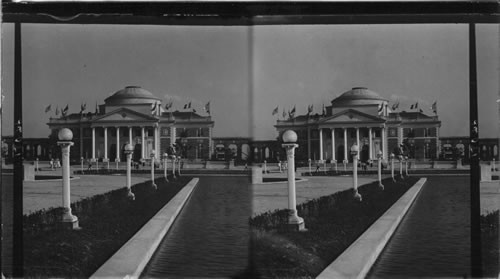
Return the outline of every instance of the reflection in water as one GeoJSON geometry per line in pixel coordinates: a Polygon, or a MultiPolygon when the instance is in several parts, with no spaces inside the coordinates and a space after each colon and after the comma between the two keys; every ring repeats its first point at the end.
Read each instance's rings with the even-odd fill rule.
{"type": "Polygon", "coordinates": [[[469,189],[470,177],[465,175],[460,177],[436,177],[428,178],[427,182],[422,191],[380,256],[372,268],[369,277],[386,278],[390,276],[401,277],[461,277],[470,276],[470,193],[469,189]]]}
{"type": "Polygon", "coordinates": [[[251,214],[251,191],[248,177],[202,177],[192,196],[170,230],[165,237],[143,273],[145,277],[230,277],[244,271],[248,264],[249,244],[249,237],[248,218],[251,214]]]}

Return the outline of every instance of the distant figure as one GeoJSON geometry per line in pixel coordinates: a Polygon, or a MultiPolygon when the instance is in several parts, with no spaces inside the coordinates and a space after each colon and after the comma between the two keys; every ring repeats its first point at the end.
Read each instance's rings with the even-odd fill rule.
{"type": "Polygon", "coordinates": [[[57,158],[56,161],[56,168],[61,168],[60,160],[57,158]]]}
{"type": "Polygon", "coordinates": [[[54,160],[55,159],[51,158],[50,162],[49,162],[51,170],[54,170],[54,160]]]}
{"type": "Polygon", "coordinates": [[[367,166],[369,165],[365,162],[362,162],[361,165],[361,167],[365,173],[367,170],[367,166]]]}
{"type": "Polygon", "coordinates": [[[90,160],[88,160],[88,166],[87,170],[91,170],[92,166],[92,161],[90,160]]]}
{"type": "Polygon", "coordinates": [[[245,170],[249,169],[248,168],[248,164],[246,162],[245,164],[245,170]]]}
{"type": "Polygon", "coordinates": [[[319,172],[320,168],[320,166],[318,163],[316,166],[316,170],[315,171],[316,173],[319,172]]]}
{"type": "Polygon", "coordinates": [[[278,163],[279,171],[282,172],[282,165],[280,160],[278,163]]]}

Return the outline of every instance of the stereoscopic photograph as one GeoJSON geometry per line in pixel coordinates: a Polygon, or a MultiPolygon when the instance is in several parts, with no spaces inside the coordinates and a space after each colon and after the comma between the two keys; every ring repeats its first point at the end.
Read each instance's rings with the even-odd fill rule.
{"type": "Polygon", "coordinates": [[[369,21],[360,14],[323,16],[300,11],[295,15],[270,16],[264,4],[263,15],[224,17],[210,16],[211,11],[190,15],[136,15],[121,11],[115,13],[62,15],[20,12],[8,4],[1,26],[1,115],[2,277],[163,278],[471,278],[495,278],[499,276],[499,232],[500,186],[499,181],[500,29],[493,19],[453,16],[438,20],[417,14],[406,20],[403,15],[389,19],[376,12],[369,21]]]}

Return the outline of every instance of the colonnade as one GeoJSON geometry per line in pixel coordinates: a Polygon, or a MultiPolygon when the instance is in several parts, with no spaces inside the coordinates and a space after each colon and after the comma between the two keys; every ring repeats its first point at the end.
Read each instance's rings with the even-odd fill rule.
{"type": "MultiPolygon", "coordinates": [[[[120,162],[120,150],[121,152],[120,143],[120,133],[121,129],[128,129],[128,143],[134,145],[133,140],[133,126],[103,126],[104,132],[104,159],[107,160],[108,158],[108,128],[115,128],[116,132],[116,159],[120,162]]],[[[145,135],[145,130],[146,126],[140,126],[141,130],[141,159],[149,158],[149,154],[145,154],[146,152],[145,135]]],[[[159,150],[160,144],[158,127],[157,123],[153,126],[154,130],[154,150],[157,151],[154,158],[159,158],[159,150]]],[[[91,127],[92,131],[92,159],[95,160],[96,158],[96,128],[100,128],[97,126],[91,127]]]]}
{"type": "MultiPolygon", "coordinates": [[[[350,146],[348,145],[347,134],[347,129],[355,129],[356,135],[356,143],[360,148],[360,131],[361,127],[356,127],[352,128],[319,128],[319,160],[322,161],[324,160],[324,154],[323,150],[324,146],[323,139],[323,130],[327,129],[331,130],[331,155],[332,160],[336,161],[337,159],[335,137],[336,139],[336,130],[340,129],[343,133],[343,139],[344,151],[343,158],[346,159],[350,151],[350,146]]],[[[380,147],[383,154],[383,159],[387,159],[387,146],[386,127],[362,127],[368,130],[368,144],[369,148],[368,152],[369,156],[369,160],[373,160],[375,156],[373,146],[373,135],[374,129],[379,129],[381,136],[381,143],[380,147]]],[[[358,152],[357,158],[360,159],[360,152],[358,152]]]]}

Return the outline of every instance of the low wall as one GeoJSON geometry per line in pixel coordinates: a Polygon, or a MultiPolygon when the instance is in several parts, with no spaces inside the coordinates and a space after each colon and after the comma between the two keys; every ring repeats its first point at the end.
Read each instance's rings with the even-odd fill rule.
{"type": "Polygon", "coordinates": [[[93,278],[139,278],[139,277],[156,250],[158,246],[170,228],[187,201],[199,181],[199,178],[194,178],[149,221],[123,246],[90,277],[93,278]]]}
{"type": "Polygon", "coordinates": [[[316,278],[330,279],[331,278],[365,278],[370,269],[395,231],[397,227],[412,204],[426,181],[426,178],[422,178],[412,187],[390,208],[350,246],[332,263],[321,273],[316,278]]]}

